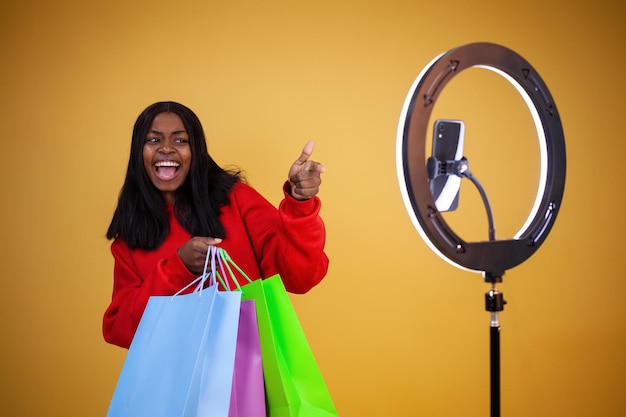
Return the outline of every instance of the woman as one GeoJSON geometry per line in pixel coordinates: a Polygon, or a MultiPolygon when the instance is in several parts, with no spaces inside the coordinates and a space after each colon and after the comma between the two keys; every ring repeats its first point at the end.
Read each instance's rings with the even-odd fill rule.
{"type": "Polygon", "coordinates": [[[320,282],[327,272],[328,259],[324,252],[325,228],[319,214],[321,203],[317,195],[324,166],[308,159],[313,150],[313,143],[309,142],[291,168],[283,187],[284,197],[277,209],[251,187],[243,182],[238,172],[230,172],[220,168],[208,153],[204,134],[200,121],[190,109],[176,102],[158,102],[146,108],[134,125],[128,170],[106,238],[113,239],[111,249],[115,262],[112,300],[104,315],[103,334],[107,342],[129,348],[150,295],[173,295],[201,274],[209,245],[218,245],[226,250],[232,258],[252,280],[280,274],[288,291],[303,294],[320,282]]]}

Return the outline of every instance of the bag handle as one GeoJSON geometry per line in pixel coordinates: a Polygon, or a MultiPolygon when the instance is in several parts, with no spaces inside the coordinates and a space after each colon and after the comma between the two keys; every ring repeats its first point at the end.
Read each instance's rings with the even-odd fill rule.
{"type": "Polygon", "coordinates": [[[206,256],[202,274],[173,295],[174,298],[179,295],[194,285],[197,287],[191,292],[197,292],[201,298],[202,294],[201,290],[205,287],[206,281],[211,286],[216,284],[216,279],[229,290],[227,283],[223,281],[216,268],[216,258],[220,263],[219,256],[219,252],[220,248],[212,245],[209,245],[206,256]],[[208,270],[209,264],[212,269],[208,270]]]}
{"type": "MultiPolygon", "coordinates": [[[[221,254],[225,250],[221,248],[217,248],[217,252],[215,258],[217,258],[217,263],[220,269],[213,269],[217,278],[227,291],[231,291],[231,289],[228,281],[227,276],[221,254]],[[221,270],[221,275],[220,273],[221,270]]],[[[240,289],[237,282],[231,274],[231,277],[239,289],[240,289]]]]}
{"type": "MultiPolygon", "coordinates": [[[[241,291],[241,287],[235,275],[231,266],[235,268],[249,283],[253,281],[249,277],[232,259],[226,250],[222,248],[218,248],[218,261],[220,265],[220,269],[225,276],[224,265],[228,271],[228,274],[239,290],[241,291]]],[[[223,283],[220,276],[218,271],[218,279],[223,283]]]]}
{"type": "Polygon", "coordinates": [[[173,297],[179,295],[194,285],[197,285],[193,292],[198,292],[200,297],[203,289],[208,279],[209,286],[214,285],[219,281],[227,291],[231,290],[227,277],[230,277],[235,284],[238,291],[242,290],[234,272],[233,267],[250,283],[252,281],[248,276],[232,259],[226,250],[220,247],[209,245],[203,269],[203,274],[199,276],[176,293],[173,297]],[[210,264],[210,270],[208,269],[210,264]]]}

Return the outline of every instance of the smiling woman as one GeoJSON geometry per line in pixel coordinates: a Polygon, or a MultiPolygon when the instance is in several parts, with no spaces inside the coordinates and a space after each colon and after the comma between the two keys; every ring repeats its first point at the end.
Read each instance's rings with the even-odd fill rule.
{"type": "Polygon", "coordinates": [[[149,298],[153,295],[174,295],[203,272],[204,262],[209,246],[218,245],[226,250],[252,280],[280,274],[288,291],[303,294],[320,282],[327,272],[328,259],[325,253],[325,227],[319,215],[321,203],[317,195],[324,166],[309,159],[314,143],[309,142],[291,168],[283,186],[284,196],[279,207],[275,207],[251,187],[243,182],[238,172],[223,170],[208,153],[203,128],[197,116],[187,107],[175,102],[160,102],[150,106],[138,117],[133,130],[130,158],[125,181],[107,235],[113,241],[111,249],[115,262],[112,300],[104,315],[103,332],[106,341],[124,347],[129,347],[149,298]]]}

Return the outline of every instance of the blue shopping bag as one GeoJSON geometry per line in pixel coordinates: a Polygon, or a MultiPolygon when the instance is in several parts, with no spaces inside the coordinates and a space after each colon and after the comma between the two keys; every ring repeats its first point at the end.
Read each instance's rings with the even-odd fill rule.
{"type": "Polygon", "coordinates": [[[189,294],[170,296],[152,296],[149,300],[126,358],[106,417],[204,417],[227,417],[229,411],[241,298],[240,291],[219,291],[215,283],[203,290],[206,274],[199,278],[196,290],[189,294]]]}

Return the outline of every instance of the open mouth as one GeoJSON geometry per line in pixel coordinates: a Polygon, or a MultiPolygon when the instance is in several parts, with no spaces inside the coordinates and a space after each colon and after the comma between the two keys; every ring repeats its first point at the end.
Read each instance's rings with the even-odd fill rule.
{"type": "Polygon", "coordinates": [[[160,179],[164,181],[169,181],[173,179],[176,175],[180,168],[181,164],[175,161],[158,161],[153,165],[154,167],[155,175],[160,179]]]}

